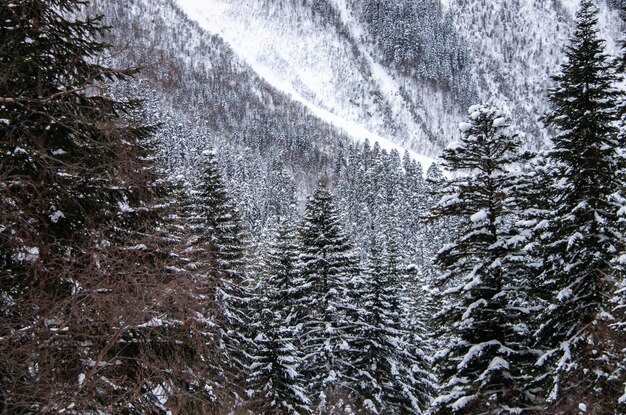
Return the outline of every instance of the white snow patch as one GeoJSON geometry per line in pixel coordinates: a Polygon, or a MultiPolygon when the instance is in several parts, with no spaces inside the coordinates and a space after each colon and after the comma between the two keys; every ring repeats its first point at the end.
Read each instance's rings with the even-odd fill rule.
{"type": "Polygon", "coordinates": [[[468,109],[468,114],[473,114],[479,111],[483,106],[482,104],[477,104],[470,106],[468,109]]]}
{"type": "Polygon", "coordinates": [[[152,319],[147,322],[137,326],[137,327],[141,328],[152,327],[162,327],[164,324],[163,320],[159,318],[155,317],[152,318],[152,319]]]}
{"type": "Polygon", "coordinates": [[[152,393],[154,396],[160,403],[162,405],[166,404],[168,400],[168,397],[165,388],[161,385],[160,384],[156,386],[156,387],[152,389],[152,393]]]}
{"type": "Polygon", "coordinates": [[[22,262],[35,262],[39,257],[39,248],[37,247],[24,247],[22,251],[16,254],[16,260],[22,262]]]}
{"type": "Polygon", "coordinates": [[[58,210],[49,215],[49,218],[51,222],[56,224],[60,219],[65,218],[64,214],[60,211],[58,210]]]}
{"type": "Polygon", "coordinates": [[[563,300],[567,299],[573,295],[573,290],[569,287],[567,287],[559,292],[557,296],[557,299],[562,302],[563,300]]]}
{"type": "Polygon", "coordinates": [[[486,342],[477,344],[472,346],[468,351],[460,363],[458,365],[456,369],[461,370],[467,367],[470,362],[482,354],[485,348],[495,345],[499,345],[500,343],[496,341],[486,342]]]}
{"type": "Polygon", "coordinates": [[[469,403],[473,400],[473,396],[466,396],[461,398],[454,402],[451,406],[452,410],[456,412],[462,409],[469,403]]]}
{"type": "Polygon", "coordinates": [[[372,413],[377,414],[379,413],[374,403],[369,399],[368,399],[363,402],[365,408],[369,410],[372,413]]]}
{"type": "Polygon", "coordinates": [[[474,288],[483,282],[480,276],[475,274],[475,270],[467,276],[472,279],[463,287],[463,290],[468,291],[474,288]]]}
{"type": "Polygon", "coordinates": [[[118,208],[120,212],[125,213],[130,213],[135,211],[135,210],[131,208],[127,202],[128,201],[121,201],[119,202],[118,203],[118,208]]]}
{"type": "Polygon", "coordinates": [[[479,307],[483,306],[487,306],[487,301],[484,299],[480,299],[469,306],[463,315],[462,318],[464,320],[468,319],[471,315],[473,311],[479,307]]]}
{"type": "Polygon", "coordinates": [[[506,118],[502,117],[498,118],[496,118],[493,122],[493,127],[497,128],[504,127],[506,124],[506,118]]]}
{"type": "Polygon", "coordinates": [[[458,140],[456,140],[451,142],[450,143],[446,148],[453,151],[456,150],[463,148],[464,146],[462,142],[458,140]]]}
{"type": "Polygon", "coordinates": [[[472,127],[472,123],[462,122],[460,123],[459,124],[459,129],[461,132],[465,132],[469,131],[472,127]]]}
{"type": "Polygon", "coordinates": [[[488,216],[488,214],[487,210],[483,209],[478,212],[474,214],[470,217],[470,220],[474,223],[482,222],[486,220],[488,216]]]}
{"type": "Polygon", "coordinates": [[[509,363],[505,360],[498,356],[493,358],[489,366],[489,370],[509,369],[509,363]]]}

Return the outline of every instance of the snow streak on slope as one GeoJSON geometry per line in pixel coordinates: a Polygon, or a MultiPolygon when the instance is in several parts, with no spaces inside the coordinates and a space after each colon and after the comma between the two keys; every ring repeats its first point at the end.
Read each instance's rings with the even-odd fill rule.
{"type": "MultiPolygon", "coordinates": [[[[223,38],[250,67],[272,85],[306,107],[319,118],[340,128],[356,139],[378,141],[385,148],[406,148],[416,153],[437,156],[445,145],[458,135],[457,126],[467,113],[450,93],[381,65],[374,57],[379,54],[363,23],[355,16],[355,2],[350,0],[327,0],[336,15],[329,22],[313,10],[308,1],[272,0],[175,0],[204,29],[223,38]]],[[[478,101],[495,105],[511,115],[522,130],[529,133],[528,143],[532,146],[542,146],[547,136],[538,121],[547,109],[547,89],[563,58],[562,50],[573,28],[573,16],[580,0],[495,0],[487,2],[480,0],[443,0],[442,5],[466,43],[471,59],[471,71],[478,101]]],[[[608,51],[613,51],[619,25],[616,12],[608,7],[604,0],[600,0],[602,35],[607,38],[608,51]]]]}
{"type": "MultiPolygon", "coordinates": [[[[356,138],[379,141],[383,148],[406,148],[422,154],[438,154],[439,146],[432,141],[433,132],[455,124],[448,115],[452,112],[444,110],[444,100],[435,92],[427,95],[429,103],[420,105],[410,102],[401,92],[399,86],[406,85],[413,91],[407,80],[391,74],[374,61],[363,41],[365,36],[343,0],[337,0],[335,4],[340,16],[340,24],[326,24],[297,2],[213,0],[177,0],[182,8],[208,32],[220,35],[253,69],[274,86],[291,95],[293,99],[304,104],[319,116],[343,129],[356,138]]],[[[417,102],[424,97],[416,93],[417,102]]],[[[429,160],[422,158],[428,165],[429,160]]]]}

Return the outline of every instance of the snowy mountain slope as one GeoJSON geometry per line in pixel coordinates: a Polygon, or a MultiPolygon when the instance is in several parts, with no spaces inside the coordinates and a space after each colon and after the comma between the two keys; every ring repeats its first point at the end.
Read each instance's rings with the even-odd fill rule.
{"type": "MultiPolygon", "coordinates": [[[[324,171],[325,161],[347,137],[380,142],[382,147],[401,150],[408,147],[426,168],[433,160],[428,157],[418,157],[418,153],[437,157],[442,147],[456,138],[458,122],[463,119],[467,103],[444,85],[385,63],[384,48],[372,33],[371,11],[365,7],[375,0],[244,0],[134,0],[127,2],[100,0],[95,7],[105,14],[114,28],[113,43],[118,51],[114,57],[124,65],[144,65],[145,88],[154,95],[155,111],[170,113],[172,137],[165,147],[172,166],[193,164],[194,157],[206,144],[207,136],[215,143],[258,152],[267,165],[282,152],[294,153],[289,158],[294,177],[308,177],[307,182],[324,171]]],[[[485,4],[477,0],[445,1],[443,7],[434,0],[411,2],[417,9],[406,15],[408,20],[425,7],[434,9],[429,19],[452,21],[467,49],[469,70],[477,97],[472,100],[495,103],[512,113],[515,120],[531,135],[529,142],[541,142],[536,121],[545,110],[547,78],[557,70],[578,1],[499,0],[485,4]]],[[[609,38],[609,48],[613,48],[619,27],[616,12],[601,0],[603,33],[609,38]]],[[[429,43],[416,45],[413,38],[393,40],[407,43],[414,49],[429,47],[429,43]]],[[[435,30],[436,25],[428,23],[424,30],[435,30]]],[[[399,21],[397,25],[401,30],[407,22],[399,21]]],[[[443,47],[442,61],[449,59],[443,47]]]]}
{"type": "MultiPolygon", "coordinates": [[[[538,118],[547,111],[546,89],[551,83],[550,76],[556,73],[562,60],[562,50],[571,34],[573,19],[578,8],[579,0],[553,0],[547,1],[525,0],[495,0],[487,2],[480,0],[443,0],[444,8],[452,17],[461,36],[465,38],[472,61],[472,76],[477,86],[479,100],[495,104],[512,113],[513,117],[523,129],[537,136],[528,139],[542,145],[545,132],[535,128],[538,118]]],[[[619,39],[620,23],[618,12],[603,0],[599,0],[601,34],[607,41],[607,51],[615,52],[615,39],[619,39]]]]}
{"type": "MultiPolygon", "coordinates": [[[[436,157],[442,147],[457,134],[456,127],[464,115],[467,104],[449,90],[381,64],[382,49],[376,43],[363,17],[363,9],[369,4],[385,4],[368,1],[334,0],[293,2],[286,0],[176,0],[190,17],[208,31],[223,37],[236,53],[269,83],[353,136],[391,142],[409,149],[436,157]]],[[[578,1],[499,0],[488,2],[477,0],[444,0],[441,7],[434,2],[415,2],[417,7],[443,8],[444,18],[451,19],[459,35],[465,42],[476,101],[487,102],[498,105],[511,114],[521,128],[531,133],[530,142],[535,145],[543,143],[543,134],[537,126],[537,120],[546,110],[546,89],[562,58],[562,48],[568,38],[578,1]]],[[[617,12],[600,0],[602,33],[608,38],[608,49],[613,51],[619,28],[617,12]]],[[[407,26],[407,21],[396,21],[398,27],[407,26]]],[[[416,41],[408,38],[403,42],[410,43],[416,41]]],[[[391,45],[399,49],[406,45],[391,45]]]]}
{"type": "Polygon", "coordinates": [[[441,147],[440,137],[453,133],[457,115],[456,107],[443,91],[426,83],[417,84],[415,80],[384,67],[375,60],[365,31],[346,0],[335,0],[327,4],[326,16],[316,13],[301,2],[252,0],[243,2],[231,0],[178,0],[190,17],[208,31],[223,37],[234,50],[240,56],[267,81],[317,113],[333,114],[328,119],[339,125],[355,137],[381,141],[382,146],[388,141],[423,154],[436,155],[441,147]],[[332,17],[332,23],[326,22],[329,13],[332,17]]]}
{"type": "Polygon", "coordinates": [[[209,145],[220,148],[219,154],[232,163],[246,152],[256,154],[257,164],[266,165],[277,159],[305,186],[328,168],[329,155],[347,139],[338,129],[314,116],[309,110],[273,88],[238,58],[222,39],[208,34],[189,21],[171,0],[132,0],[124,2],[105,0],[93,4],[94,12],[103,13],[106,21],[113,29],[108,40],[113,46],[112,60],[120,67],[142,65],[139,80],[132,85],[138,96],[147,100],[147,110],[154,119],[163,125],[159,132],[164,155],[173,171],[193,169],[201,152],[209,145]]]}
{"type": "MultiPolygon", "coordinates": [[[[149,101],[154,101],[153,111],[167,114],[165,128],[170,136],[165,146],[166,157],[172,167],[191,166],[206,144],[209,136],[214,145],[238,147],[244,149],[262,147],[263,164],[272,164],[272,147],[279,152],[289,151],[294,177],[305,178],[305,185],[324,172],[323,160],[349,137],[378,141],[382,147],[403,152],[404,148],[352,121],[338,116],[320,106],[314,105],[293,88],[259,66],[252,68],[218,36],[207,33],[186,17],[172,0],[134,0],[124,3],[113,0],[94,2],[94,12],[103,13],[113,29],[110,41],[116,50],[113,58],[122,66],[134,66],[141,63],[144,94],[150,94],[149,101]]],[[[412,152],[426,170],[434,159],[412,152]]]]}

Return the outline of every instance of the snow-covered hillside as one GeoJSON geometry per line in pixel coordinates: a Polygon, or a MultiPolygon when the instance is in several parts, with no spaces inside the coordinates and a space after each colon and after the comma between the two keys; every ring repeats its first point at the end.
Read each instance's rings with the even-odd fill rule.
{"type": "MultiPolygon", "coordinates": [[[[238,55],[269,83],[304,105],[321,118],[339,127],[355,138],[368,138],[383,144],[391,142],[414,151],[436,157],[443,146],[457,135],[457,125],[464,115],[466,103],[449,90],[380,64],[380,54],[363,20],[359,18],[360,2],[344,0],[331,0],[315,3],[324,5],[324,12],[319,12],[307,3],[282,0],[177,0],[184,11],[204,29],[225,39],[238,55]]],[[[543,141],[536,122],[546,108],[545,96],[550,77],[557,69],[562,57],[561,50],[569,34],[578,0],[537,1],[533,0],[498,0],[487,2],[480,0],[446,0],[442,2],[444,18],[451,19],[458,34],[465,42],[475,94],[473,101],[489,102],[500,106],[531,135],[534,145],[543,141]]],[[[619,27],[618,14],[602,0],[600,4],[603,33],[608,39],[609,50],[613,50],[619,27]]],[[[397,21],[399,27],[407,22],[397,21]]]]}
{"type": "MultiPolygon", "coordinates": [[[[286,160],[280,154],[289,151],[293,176],[309,185],[328,169],[328,160],[346,137],[379,142],[382,148],[402,150],[409,149],[426,169],[446,145],[458,137],[458,125],[465,117],[467,105],[485,101],[500,106],[528,134],[528,144],[539,145],[544,141],[537,120],[546,111],[546,88],[563,57],[561,51],[569,34],[578,0],[542,2],[527,0],[483,2],[479,0],[400,2],[415,5],[396,23],[398,9],[372,0],[242,0],[134,0],[123,3],[113,0],[105,0],[97,7],[115,29],[111,41],[122,66],[142,64],[147,84],[141,87],[153,95],[155,111],[167,113],[165,153],[172,167],[194,165],[195,156],[206,146],[207,136],[216,145],[238,148],[233,152],[259,152],[264,164],[272,164],[271,159],[286,160]],[[446,75],[428,68],[453,59],[460,73],[446,75]],[[411,61],[423,66],[407,71],[407,55],[422,50],[423,56],[411,61]],[[467,82],[468,97],[449,85],[467,82]],[[393,21],[396,26],[390,35],[384,27],[393,21]],[[377,38],[376,30],[386,31],[382,41],[377,38]],[[393,48],[406,53],[387,56],[393,48]],[[420,24],[408,24],[422,13],[420,24]],[[399,56],[404,66],[394,64],[399,56]],[[414,31],[434,31],[431,35],[414,31]],[[455,33],[442,35],[446,29],[455,33]]],[[[614,50],[620,27],[617,12],[601,0],[601,24],[610,50],[614,50]]]]}
{"type": "MultiPolygon", "coordinates": [[[[472,75],[477,87],[479,101],[492,103],[512,113],[515,120],[527,131],[536,135],[542,131],[535,128],[538,118],[547,110],[546,89],[551,83],[551,77],[558,69],[563,57],[562,50],[570,35],[574,17],[580,0],[559,0],[547,1],[525,0],[495,0],[487,2],[480,0],[444,0],[445,9],[453,18],[455,26],[468,45],[468,50],[472,58],[472,75]]],[[[617,10],[609,6],[604,0],[599,0],[601,34],[607,41],[607,50],[611,53],[615,52],[616,41],[620,36],[620,21],[617,10]]],[[[543,135],[528,139],[538,144],[543,143],[543,135]]]]}
{"type": "Polygon", "coordinates": [[[426,83],[422,83],[384,67],[373,58],[372,45],[365,30],[346,0],[335,0],[328,5],[336,17],[333,24],[326,22],[324,18],[299,2],[251,0],[243,2],[232,0],[178,0],[183,9],[207,31],[222,36],[238,54],[267,81],[310,109],[317,115],[338,126],[356,138],[379,141],[383,147],[390,147],[388,141],[422,154],[435,155],[439,152],[442,136],[453,134],[459,113],[454,101],[441,90],[426,83]]]}

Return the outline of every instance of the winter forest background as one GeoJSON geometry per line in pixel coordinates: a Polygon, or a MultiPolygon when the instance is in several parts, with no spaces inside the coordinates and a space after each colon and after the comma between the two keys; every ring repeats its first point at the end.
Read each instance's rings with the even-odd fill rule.
{"type": "Polygon", "coordinates": [[[625,45],[626,6],[619,1],[337,0],[89,0],[1,0],[0,5],[0,414],[626,414],[626,154],[625,45]]]}

